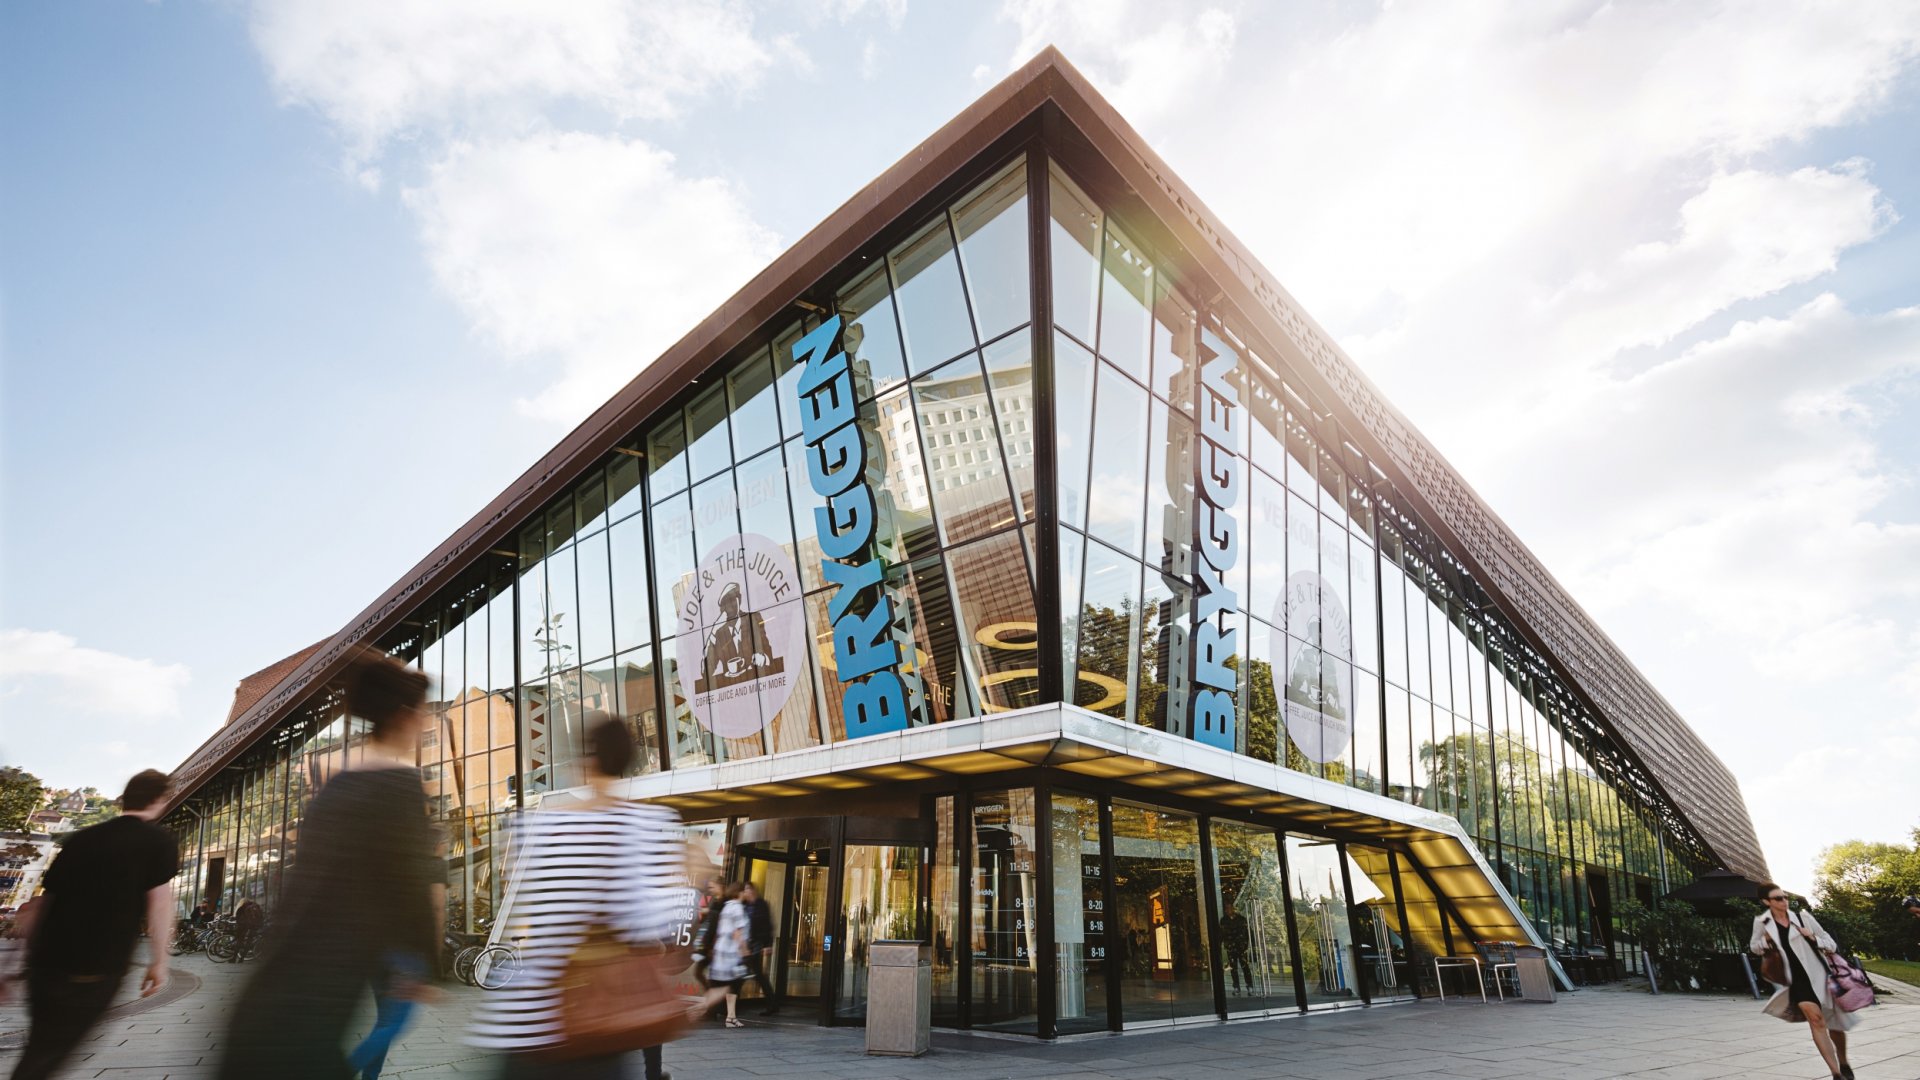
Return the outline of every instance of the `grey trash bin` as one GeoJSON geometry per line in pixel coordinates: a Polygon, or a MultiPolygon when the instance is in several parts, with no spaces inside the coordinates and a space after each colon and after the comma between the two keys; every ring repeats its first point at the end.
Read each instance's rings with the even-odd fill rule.
{"type": "Polygon", "coordinates": [[[1532,946],[1517,946],[1514,951],[1516,972],[1520,988],[1520,999],[1526,1001],[1552,1003],[1558,1000],[1552,968],[1543,949],[1532,946]]]}
{"type": "Polygon", "coordinates": [[[867,1052],[871,1055],[920,1056],[929,1050],[931,1010],[931,947],[918,941],[881,940],[870,945],[867,1020],[867,1052]]]}

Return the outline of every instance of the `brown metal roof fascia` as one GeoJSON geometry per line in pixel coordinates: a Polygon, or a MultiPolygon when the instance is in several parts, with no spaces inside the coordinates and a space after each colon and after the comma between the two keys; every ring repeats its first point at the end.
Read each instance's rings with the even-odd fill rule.
{"type": "Polygon", "coordinates": [[[629,436],[633,430],[830,273],[997,143],[1011,136],[1045,102],[1061,57],[1050,47],[983,95],[827,217],[633,379],[477,514],[239,718],[212,736],[175,770],[176,785],[166,804],[170,813],[318,688],[338,677],[358,646],[377,640],[429,596],[506,538],[529,515],[576,480],[579,473],[629,436]]]}
{"type": "Polygon", "coordinates": [[[1736,781],[1727,768],[1539,561],[1428,442],[1125,121],[1078,73],[1062,60],[1055,69],[1051,97],[1071,131],[1047,124],[1049,149],[1073,172],[1113,170],[1127,189],[1123,196],[1169,231],[1176,247],[1203,259],[1222,297],[1272,344],[1288,351],[1287,365],[1317,383],[1313,388],[1323,399],[1342,408],[1347,426],[1376,444],[1376,462],[1394,471],[1396,484],[1475,572],[1510,619],[1611,724],[1624,745],[1730,870],[1765,879],[1765,863],[1736,781]]]}

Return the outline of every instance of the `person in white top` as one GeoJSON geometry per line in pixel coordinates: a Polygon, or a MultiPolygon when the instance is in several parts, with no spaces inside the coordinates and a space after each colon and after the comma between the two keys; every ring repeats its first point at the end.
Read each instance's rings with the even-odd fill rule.
{"type": "MultiPolygon", "coordinates": [[[[609,927],[631,944],[666,943],[687,901],[684,840],[678,816],[669,808],[623,801],[614,790],[635,759],[635,740],[624,722],[598,712],[589,729],[590,754],[585,761],[592,788],[591,797],[521,815],[514,825],[514,901],[506,915],[511,934],[522,935],[518,968],[508,985],[482,999],[468,1040],[477,1047],[504,1052],[503,1078],[587,1078],[617,1080],[626,1076],[627,1055],[559,1062],[540,1060],[534,1052],[561,1042],[559,981],[575,949],[595,925],[609,927]]],[[[643,1050],[646,1080],[664,1080],[659,1046],[643,1050]]]]}
{"type": "Polygon", "coordinates": [[[737,1017],[737,1005],[742,985],[749,974],[748,955],[749,913],[741,897],[746,885],[734,881],[724,888],[724,902],[712,938],[709,943],[708,992],[689,1012],[694,1019],[700,1018],[724,997],[726,1007],[725,1025],[731,1029],[745,1026],[737,1017]]]}
{"type": "Polygon", "coordinates": [[[1824,954],[1837,951],[1837,945],[1811,913],[1790,911],[1790,898],[1777,884],[1767,883],[1759,892],[1767,908],[1754,920],[1749,950],[1764,957],[1769,950],[1780,949],[1788,984],[1778,986],[1762,1011],[1784,1021],[1807,1023],[1817,1049],[1834,1077],[1853,1080],[1853,1071],[1847,1060],[1847,1031],[1858,1023],[1856,1015],[1835,1007],[1827,982],[1827,963],[1824,954]]]}

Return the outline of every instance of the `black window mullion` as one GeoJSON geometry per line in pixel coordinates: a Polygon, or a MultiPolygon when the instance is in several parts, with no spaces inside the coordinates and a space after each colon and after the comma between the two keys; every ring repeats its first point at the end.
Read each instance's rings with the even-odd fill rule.
{"type": "Polygon", "coordinates": [[[1362,1003],[1371,1005],[1371,999],[1365,967],[1359,947],[1361,936],[1351,877],[1350,865],[1345,842],[1340,842],[1335,847],[1341,870],[1341,878],[1353,952],[1352,958],[1356,984],[1362,1003]]]}
{"type": "Polygon", "coordinates": [[[1051,221],[1048,152],[1038,139],[1029,148],[1026,159],[1029,241],[1032,354],[1035,494],[1036,619],[1041,629],[1037,640],[1041,701],[1068,701],[1064,678],[1064,662],[1060,628],[1065,617],[1060,586],[1060,550],[1058,492],[1059,465],[1057,444],[1058,421],[1055,411],[1055,368],[1052,341],[1052,316],[1050,226],[1051,221]]]}
{"type": "MultiPolygon", "coordinates": [[[[1103,888],[1103,925],[1113,928],[1118,909],[1117,887],[1114,881],[1115,851],[1111,797],[1103,794],[1098,797],[1103,888]]],[[[1124,934],[1109,931],[1104,934],[1107,944],[1103,967],[1106,978],[1106,993],[1109,1031],[1119,1032],[1123,1026],[1123,969],[1127,960],[1124,934]]]]}
{"type": "Polygon", "coordinates": [[[1219,880],[1211,834],[1211,818],[1203,815],[1198,818],[1199,835],[1201,852],[1201,880],[1197,884],[1202,895],[1209,948],[1208,965],[1211,975],[1216,1016],[1224,1020],[1227,1012],[1225,981],[1226,975],[1221,960],[1225,954],[1224,944],[1221,937],[1219,899],[1216,894],[1219,880]]]}
{"type": "Polygon", "coordinates": [[[1034,786],[1035,842],[1034,863],[1035,891],[1038,902],[1037,957],[1030,958],[1038,970],[1038,1033],[1043,1038],[1052,1039],[1058,1035],[1058,1000],[1059,970],[1054,919],[1055,899],[1054,880],[1052,791],[1049,785],[1042,783],[1034,786]]]}

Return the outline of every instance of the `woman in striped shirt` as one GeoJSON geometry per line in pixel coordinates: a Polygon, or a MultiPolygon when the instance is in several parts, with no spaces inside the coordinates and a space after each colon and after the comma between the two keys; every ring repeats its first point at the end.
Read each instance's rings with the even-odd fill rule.
{"type": "MultiPolygon", "coordinates": [[[[592,754],[586,759],[593,793],[584,801],[522,815],[514,824],[514,893],[509,918],[520,952],[518,969],[507,986],[486,996],[476,1014],[470,1040],[477,1047],[504,1052],[504,1078],[620,1078],[626,1076],[626,1055],[559,1062],[540,1060],[536,1052],[562,1042],[559,981],[574,950],[596,925],[610,928],[631,944],[666,942],[686,904],[685,849],[678,816],[668,808],[625,802],[614,795],[614,787],[630,766],[636,750],[631,732],[622,721],[598,713],[589,733],[592,754]]],[[[659,1046],[644,1050],[646,1080],[664,1080],[659,1046]]]]}

